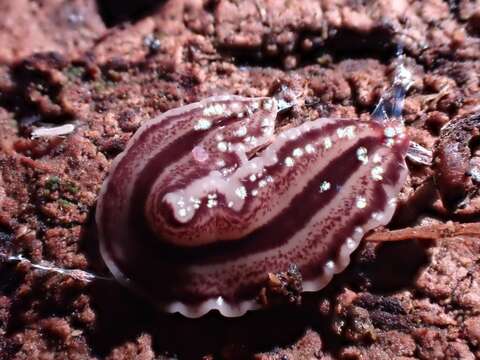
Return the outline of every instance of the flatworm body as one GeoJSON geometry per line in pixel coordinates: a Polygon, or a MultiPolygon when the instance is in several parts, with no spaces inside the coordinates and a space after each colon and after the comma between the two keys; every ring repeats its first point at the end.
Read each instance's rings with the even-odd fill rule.
{"type": "Polygon", "coordinates": [[[192,318],[217,308],[224,316],[238,316],[258,306],[255,300],[265,281],[267,273],[287,270],[290,264],[296,264],[302,275],[304,291],[316,291],[324,287],[333,276],[348,265],[351,254],[367,231],[389,222],[396,206],[395,199],[406,177],[405,157],[409,142],[400,121],[379,122],[348,119],[321,119],[306,122],[299,126],[276,132],[277,102],[271,98],[248,98],[237,96],[221,96],[211,98],[169,111],[143,125],[131,139],[126,149],[115,161],[99,197],[96,216],[102,254],[109,268],[118,279],[142,293],[165,311],[179,312],[192,318]]]}

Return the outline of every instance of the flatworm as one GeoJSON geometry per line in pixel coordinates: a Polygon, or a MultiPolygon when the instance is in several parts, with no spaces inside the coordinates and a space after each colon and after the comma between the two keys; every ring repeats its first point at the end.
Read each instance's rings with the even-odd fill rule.
{"type": "Polygon", "coordinates": [[[96,217],[102,255],[115,277],[138,291],[166,312],[179,312],[190,317],[198,317],[215,308],[226,316],[238,316],[259,306],[255,300],[265,281],[267,273],[286,271],[290,264],[296,264],[303,278],[303,291],[316,291],[324,287],[334,275],[345,268],[364,234],[374,228],[388,223],[395,209],[396,197],[407,175],[405,160],[409,142],[401,122],[393,119],[378,121],[321,118],[276,133],[274,128],[279,105],[274,98],[250,98],[229,95],[210,98],[169,111],[144,124],[131,139],[125,151],[116,158],[99,196],[96,217]]]}

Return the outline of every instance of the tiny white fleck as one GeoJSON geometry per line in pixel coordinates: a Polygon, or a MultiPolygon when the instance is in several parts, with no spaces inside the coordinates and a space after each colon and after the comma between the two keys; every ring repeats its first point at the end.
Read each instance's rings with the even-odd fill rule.
{"type": "Polygon", "coordinates": [[[234,205],[233,201],[229,201],[227,205],[229,208],[232,208],[234,205]]]}
{"type": "Polygon", "coordinates": [[[371,173],[373,180],[378,181],[382,180],[383,179],[383,175],[384,169],[380,166],[375,166],[371,171],[371,173]]]}
{"type": "Polygon", "coordinates": [[[338,128],[336,132],[337,132],[337,136],[340,138],[342,138],[346,136],[347,135],[347,131],[346,128],[338,128]]]}
{"type": "Polygon", "coordinates": [[[249,177],[250,181],[253,182],[257,180],[255,179],[257,179],[255,174],[251,174],[249,177]]]}
{"type": "Polygon", "coordinates": [[[362,228],[360,227],[356,227],[354,230],[354,232],[358,234],[360,236],[362,236],[364,232],[362,228]]]}
{"type": "Polygon", "coordinates": [[[315,149],[313,145],[311,144],[307,144],[305,147],[305,151],[309,154],[311,154],[315,152],[315,149]]]}
{"type": "Polygon", "coordinates": [[[227,143],[226,143],[222,141],[223,142],[219,142],[217,145],[218,150],[223,152],[227,151],[228,148],[227,143]]]}
{"type": "Polygon", "coordinates": [[[347,238],[346,245],[347,243],[347,248],[351,250],[352,249],[354,249],[356,244],[354,240],[351,238],[347,238]]]}
{"type": "Polygon", "coordinates": [[[215,138],[216,138],[217,141],[223,141],[224,139],[224,138],[223,134],[217,134],[215,138]]]}
{"type": "Polygon", "coordinates": [[[225,106],[221,104],[218,104],[214,105],[216,113],[219,115],[223,113],[225,109],[225,106]]]}
{"type": "Polygon", "coordinates": [[[219,306],[223,306],[224,301],[223,298],[224,297],[219,296],[216,300],[217,305],[219,306]]]}
{"type": "Polygon", "coordinates": [[[266,178],[267,182],[271,183],[275,181],[274,180],[272,176],[267,176],[266,178]]]}
{"type": "Polygon", "coordinates": [[[354,138],[356,134],[355,133],[355,126],[352,125],[345,128],[345,134],[349,139],[353,139],[354,138]]]}
{"type": "Polygon", "coordinates": [[[331,188],[331,184],[327,181],[323,181],[320,186],[320,191],[321,193],[326,191],[330,189],[331,188]]]}
{"type": "Polygon", "coordinates": [[[396,198],[393,198],[388,201],[388,205],[391,207],[395,207],[397,205],[397,201],[396,198]]]}
{"type": "Polygon", "coordinates": [[[331,270],[333,269],[335,265],[333,261],[329,261],[326,263],[326,267],[331,270]]]}
{"type": "Polygon", "coordinates": [[[257,144],[257,138],[253,136],[249,136],[244,139],[245,144],[246,143],[254,146],[257,144]]]}
{"type": "Polygon", "coordinates": [[[255,189],[251,191],[252,196],[256,196],[258,194],[258,190],[256,189],[255,189]]]}
{"type": "Polygon", "coordinates": [[[385,143],[387,147],[393,147],[394,143],[394,140],[392,138],[388,138],[390,139],[387,139],[385,143]]]}
{"type": "Polygon", "coordinates": [[[330,149],[332,146],[332,141],[330,137],[326,137],[324,140],[324,148],[326,149],[330,149]]]}
{"type": "Polygon", "coordinates": [[[215,111],[215,109],[212,105],[207,107],[203,110],[203,115],[205,116],[209,116],[214,115],[215,111]]]}
{"type": "Polygon", "coordinates": [[[226,164],[224,160],[221,159],[217,161],[216,164],[218,167],[224,167],[226,164]]]}
{"type": "Polygon", "coordinates": [[[287,167],[291,167],[294,166],[294,162],[293,158],[289,157],[286,157],[284,161],[284,162],[287,167]]]}
{"type": "Polygon", "coordinates": [[[217,200],[212,199],[208,199],[207,203],[207,207],[210,208],[212,208],[218,205],[218,204],[217,200]]]}
{"type": "Polygon", "coordinates": [[[238,118],[240,118],[244,117],[244,112],[239,112],[237,115],[238,118]]]}
{"type": "MultiPolygon", "coordinates": [[[[227,168],[223,168],[221,171],[222,175],[226,177],[227,176],[233,172],[234,170],[235,172],[235,166],[227,168]]],[[[227,180],[228,182],[228,179],[227,180]]]]}
{"type": "Polygon", "coordinates": [[[395,128],[391,127],[386,127],[384,131],[385,136],[391,138],[395,136],[396,135],[396,131],[395,128]]]}
{"type": "Polygon", "coordinates": [[[373,214],[372,212],[372,217],[374,220],[381,221],[383,219],[384,215],[382,213],[378,212],[374,212],[373,214]]]}
{"type": "Polygon", "coordinates": [[[258,184],[260,188],[265,187],[267,185],[267,181],[263,180],[260,180],[258,184]]]}
{"type": "Polygon", "coordinates": [[[303,154],[303,150],[300,148],[295,148],[292,153],[293,156],[296,157],[301,157],[303,154]]]}
{"type": "Polygon", "coordinates": [[[181,210],[180,208],[178,212],[180,217],[185,217],[187,216],[187,212],[186,209],[182,208],[181,210]]]}
{"type": "Polygon", "coordinates": [[[243,126],[239,127],[239,128],[235,130],[234,134],[239,137],[242,137],[246,135],[247,134],[247,130],[246,126],[243,126]]]}
{"type": "Polygon", "coordinates": [[[199,119],[194,126],[194,129],[197,130],[206,130],[210,128],[212,124],[212,123],[210,120],[206,119],[199,119]]]}
{"type": "Polygon", "coordinates": [[[213,104],[207,107],[203,110],[203,115],[206,116],[215,116],[223,114],[225,111],[225,106],[224,104],[220,104],[216,103],[218,104],[213,104]]]}
{"type": "Polygon", "coordinates": [[[363,164],[367,164],[368,162],[368,150],[364,147],[359,147],[356,152],[358,160],[362,162],[363,164]]]}
{"type": "Polygon", "coordinates": [[[241,187],[236,188],[235,192],[238,197],[242,199],[245,199],[247,195],[246,188],[243,186],[239,186],[241,187]]]}
{"type": "Polygon", "coordinates": [[[367,201],[365,197],[359,196],[358,196],[356,200],[356,206],[357,208],[362,209],[366,207],[367,205],[367,201]]]}

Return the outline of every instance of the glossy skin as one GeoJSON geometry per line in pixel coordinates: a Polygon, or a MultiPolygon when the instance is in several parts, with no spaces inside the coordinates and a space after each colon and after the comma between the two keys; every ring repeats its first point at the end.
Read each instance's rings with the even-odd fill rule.
{"type": "Polygon", "coordinates": [[[236,96],[223,96],[205,99],[200,102],[169,111],[143,125],[130,141],[126,149],[115,161],[98,200],[97,219],[102,254],[109,268],[117,278],[140,292],[165,311],[178,312],[191,317],[200,316],[212,309],[218,309],[224,316],[238,316],[258,306],[255,300],[265,281],[267,273],[285,271],[292,262],[297,265],[304,279],[303,291],[316,291],[324,287],[335,273],[342,271],[348,264],[351,255],[367,231],[389,222],[396,206],[395,199],[403,184],[407,173],[405,159],[409,142],[401,122],[396,120],[366,121],[347,119],[320,119],[308,121],[297,127],[274,133],[277,105],[273,98],[248,98],[236,96]]]}

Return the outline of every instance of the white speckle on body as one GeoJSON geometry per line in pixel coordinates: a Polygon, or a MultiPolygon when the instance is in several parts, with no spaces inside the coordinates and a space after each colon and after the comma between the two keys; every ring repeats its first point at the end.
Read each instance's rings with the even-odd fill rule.
{"type": "Polygon", "coordinates": [[[217,149],[222,152],[226,152],[228,148],[227,143],[222,141],[217,144],[217,149]]]}
{"type": "Polygon", "coordinates": [[[371,171],[372,179],[376,181],[379,181],[383,179],[383,177],[384,169],[380,166],[375,166],[371,171]]]}
{"type": "Polygon", "coordinates": [[[355,248],[356,244],[354,240],[351,238],[347,238],[346,242],[347,246],[347,248],[351,250],[355,248]]]}
{"type": "Polygon", "coordinates": [[[194,130],[207,130],[211,127],[212,123],[210,120],[206,119],[199,119],[194,126],[194,130]]]}
{"type": "Polygon", "coordinates": [[[303,154],[303,150],[300,148],[295,148],[292,153],[293,156],[299,158],[297,157],[301,157],[303,154]]]}
{"type": "Polygon", "coordinates": [[[386,127],[384,131],[384,135],[389,138],[391,138],[395,136],[396,134],[395,128],[391,127],[386,127]]]}
{"type": "Polygon", "coordinates": [[[307,144],[305,147],[305,149],[306,153],[311,154],[313,154],[315,151],[315,147],[311,144],[307,144]]]}
{"type": "Polygon", "coordinates": [[[242,137],[246,135],[247,134],[247,130],[246,126],[243,126],[239,127],[239,128],[235,130],[234,135],[238,137],[242,137]]]}
{"type": "Polygon", "coordinates": [[[218,204],[217,200],[212,199],[208,199],[207,203],[207,207],[210,208],[212,208],[218,205],[218,204]]]}
{"type": "Polygon", "coordinates": [[[372,217],[374,220],[379,221],[383,220],[384,216],[382,213],[378,212],[374,212],[373,214],[372,212],[372,217]]]}
{"type": "Polygon", "coordinates": [[[241,199],[245,199],[247,195],[247,192],[245,187],[243,186],[241,186],[235,189],[235,194],[241,199]]]}
{"type": "Polygon", "coordinates": [[[363,236],[364,232],[364,230],[360,227],[356,227],[354,230],[354,232],[358,234],[359,236],[363,236]]]}
{"type": "Polygon", "coordinates": [[[330,149],[332,146],[332,141],[330,137],[326,137],[324,140],[324,148],[326,149],[330,149]]]}
{"type": "Polygon", "coordinates": [[[187,216],[187,210],[183,208],[182,208],[178,210],[178,213],[180,217],[184,217],[187,216]]]}
{"type": "Polygon", "coordinates": [[[385,144],[386,146],[391,148],[392,146],[393,148],[394,142],[395,141],[391,138],[390,138],[386,140],[385,144]]]}
{"type": "Polygon", "coordinates": [[[206,116],[217,116],[223,114],[225,111],[225,105],[221,104],[212,104],[204,109],[203,111],[203,115],[206,116]]]}
{"type": "Polygon", "coordinates": [[[362,209],[366,207],[367,206],[367,202],[366,198],[362,196],[358,196],[356,200],[356,206],[357,208],[362,209]]]}
{"type": "Polygon", "coordinates": [[[368,162],[368,150],[364,147],[359,147],[356,152],[357,158],[360,161],[364,164],[367,164],[368,162]]]}
{"type": "Polygon", "coordinates": [[[326,191],[330,189],[331,187],[331,186],[330,182],[326,181],[323,181],[320,186],[320,191],[321,193],[326,191]]]}
{"type": "Polygon", "coordinates": [[[353,126],[349,126],[345,129],[346,133],[346,136],[350,139],[354,139],[356,135],[355,132],[355,126],[351,125],[353,126]]]}
{"type": "Polygon", "coordinates": [[[341,128],[337,129],[337,136],[340,138],[348,137],[349,139],[353,139],[355,136],[355,126],[351,125],[344,128],[341,128]]]}
{"type": "Polygon", "coordinates": [[[257,144],[257,138],[253,136],[249,136],[245,138],[244,141],[247,144],[251,144],[249,145],[256,146],[257,144]]]}
{"type": "Polygon", "coordinates": [[[284,161],[284,164],[288,167],[293,167],[294,165],[294,159],[290,157],[286,157],[284,161]]]}

